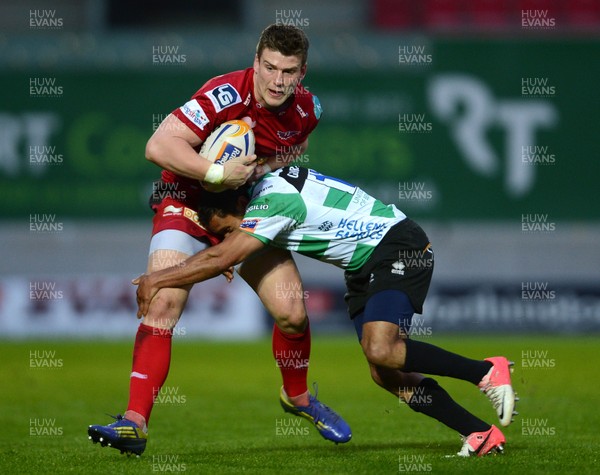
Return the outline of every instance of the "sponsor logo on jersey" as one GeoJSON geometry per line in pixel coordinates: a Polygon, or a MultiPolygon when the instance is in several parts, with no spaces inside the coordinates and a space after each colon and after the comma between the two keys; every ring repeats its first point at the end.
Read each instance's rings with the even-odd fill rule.
{"type": "Polygon", "coordinates": [[[307,178],[309,172],[308,169],[295,166],[290,166],[288,167],[284,167],[280,169],[279,176],[296,189],[300,193],[301,193],[307,178]]]}
{"type": "Polygon", "coordinates": [[[200,228],[205,229],[200,223],[199,220],[198,213],[194,210],[184,206],[182,207],[176,207],[172,205],[169,205],[164,208],[163,212],[163,216],[182,216],[187,219],[191,221],[200,228]]]}
{"type": "Polygon", "coordinates": [[[338,230],[335,235],[336,238],[347,239],[369,239],[378,240],[382,239],[386,231],[387,223],[381,222],[370,222],[359,219],[350,219],[342,218],[337,226],[338,230]]]}
{"type": "Polygon", "coordinates": [[[269,209],[269,205],[267,204],[262,204],[258,205],[253,205],[246,208],[246,213],[248,213],[255,210],[267,210],[269,209]]]}
{"type": "Polygon", "coordinates": [[[176,207],[172,205],[169,205],[164,208],[163,212],[163,216],[178,216],[182,215],[184,207],[176,207]]]}
{"type": "Polygon", "coordinates": [[[313,95],[314,113],[315,116],[317,120],[319,120],[321,116],[322,112],[322,107],[318,98],[318,97],[313,95]]]}
{"type": "Polygon", "coordinates": [[[295,166],[290,166],[287,173],[287,176],[291,178],[297,178],[299,177],[300,169],[299,167],[295,166]]]}
{"type": "Polygon", "coordinates": [[[197,212],[189,208],[185,207],[184,210],[184,217],[194,222],[195,224],[200,225],[199,221],[198,214],[197,212]]]}
{"type": "Polygon", "coordinates": [[[252,97],[250,92],[249,92],[245,100],[244,101],[244,105],[247,106],[250,104],[251,100],[252,97]]]}
{"type": "Polygon", "coordinates": [[[210,122],[206,114],[196,99],[192,99],[182,106],[180,109],[187,118],[191,120],[194,124],[202,130],[204,130],[204,127],[210,122]]]}
{"type": "Polygon", "coordinates": [[[282,140],[287,140],[292,137],[299,135],[302,132],[298,131],[277,131],[277,136],[282,140]]]}
{"type": "Polygon", "coordinates": [[[256,218],[252,218],[250,219],[243,219],[241,223],[240,224],[240,229],[247,232],[253,233],[257,225],[260,221],[260,219],[256,218]]]}
{"type": "Polygon", "coordinates": [[[392,266],[391,273],[400,275],[404,275],[404,271],[405,267],[404,263],[400,260],[397,261],[393,263],[392,262],[392,266]]]}
{"type": "Polygon", "coordinates": [[[308,116],[308,113],[307,113],[303,110],[299,104],[296,107],[296,109],[302,118],[304,118],[308,116]]]}
{"type": "Polygon", "coordinates": [[[240,94],[231,84],[227,83],[216,87],[206,92],[206,96],[210,99],[214,106],[217,113],[228,107],[229,107],[242,102],[240,94]]]}
{"type": "Polygon", "coordinates": [[[321,231],[325,232],[330,230],[334,225],[331,221],[326,221],[322,223],[321,224],[318,228],[321,231]]]}

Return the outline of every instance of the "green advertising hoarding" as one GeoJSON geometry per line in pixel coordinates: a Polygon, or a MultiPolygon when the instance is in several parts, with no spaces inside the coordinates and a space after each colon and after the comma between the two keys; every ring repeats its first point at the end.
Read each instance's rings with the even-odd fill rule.
{"type": "MultiPolygon", "coordinates": [[[[429,41],[421,46],[404,46],[393,40],[389,42],[390,54],[399,56],[397,67],[333,72],[310,69],[304,84],[320,98],[324,111],[320,124],[311,137],[308,153],[300,158],[299,163],[354,182],[403,209],[412,216],[448,220],[521,220],[521,214],[547,214],[551,221],[566,220],[594,221],[600,219],[600,205],[592,192],[600,171],[597,131],[600,115],[600,103],[596,85],[600,66],[595,58],[599,47],[594,41],[429,41]]],[[[132,71],[40,71],[3,72],[0,82],[4,94],[0,111],[0,183],[4,196],[1,218],[28,219],[31,214],[55,214],[63,218],[123,218],[151,216],[146,202],[160,169],[143,158],[147,139],[169,112],[185,102],[208,78],[226,71],[200,70],[177,66],[132,71]]]]}

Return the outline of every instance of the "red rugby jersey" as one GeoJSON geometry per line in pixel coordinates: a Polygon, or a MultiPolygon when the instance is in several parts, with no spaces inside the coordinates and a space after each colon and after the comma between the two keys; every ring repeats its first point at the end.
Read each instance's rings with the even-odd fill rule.
{"type": "MultiPolygon", "coordinates": [[[[224,122],[249,117],[255,124],[253,130],[255,137],[255,152],[258,157],[265,157],[293,153],[295,147],[303,142],[317,125],[322,111],[319,99],[299,83],[290,103],[282,110],[274,112],[263,107],[255,100],[253,91],[254,77],[254,69],[251,67],[246,69],[229,73],[210,79],[193,95],[190,101],[171,113],[184,123],[204,141],[212,131],[224,122]]],[[[163,171],[163,180],[170,181],[179,177],[171,172],[163,171]]]]}

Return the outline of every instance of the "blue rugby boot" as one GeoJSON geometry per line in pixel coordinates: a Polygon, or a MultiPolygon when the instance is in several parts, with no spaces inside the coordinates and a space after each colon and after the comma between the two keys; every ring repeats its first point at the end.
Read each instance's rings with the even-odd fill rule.
{"type": "Polygon", "coordinates": [[[105,426],[99,425],[89,425],[88,432],[89,439],[94,443],[99,443],[104,447],[106,446],[114,448],[128,455],[134,454],[139,456],[144,452],[147,441],[147,432],[140,428],[133,422],[120,415],[112,416],[117,420],[113,423],[105,426]]]}
{"type": "Polygon", "coordinates": [[[336,444],[348,442],[352,436],[351,430],[348,424],[334,411],[329,407],[319,401],[316,397],[309,394],[309,406],[294,406],[288,399],[282,386],[280,393],[280,402],[284,411],[304,418],[311,422],[322,436],[326,439],[335,442],[336,444]]]}

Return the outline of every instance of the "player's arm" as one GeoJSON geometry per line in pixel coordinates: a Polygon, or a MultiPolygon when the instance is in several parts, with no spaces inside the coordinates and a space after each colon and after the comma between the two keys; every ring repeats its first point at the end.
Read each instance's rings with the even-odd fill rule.
{"type": "Polygon", "coordinates": [[[270,171],[272,171],[288,165],[304,154],[308,147],[308,137],[302,143],[297,145],[286,147],[284,152],[270,157],[261,157],[258,161],[259,165],[255,169],[252,179],[254,181],[259,179],[270,171]]]}
{"type": "Polygon", "coordinates": [[[217,184],[223,184],[233,188],[238,187],[245,183],[254,170],[254,155],[247,157],[240,157],[233,159],[222,165],[213,164],[208,159],[202,159],[194,149],[202,143],[201,139],[185,124],[171,113],[161,124],[148,141],[146,147],[146,158],[162,168],[182,176],[217,184]]]}
{"type": "Polygon", "coordinates": [[[208,248],[192,256],[179,265],[162,270],[143,275],[132,281],[137,287],[138,318],[146,315],[151,301],[160,288],[176,288],[210,279],[226,271],[231,267],[241,262],[254,252],[266,245],[263,242],[247,233],[236,229],[229,234],[224,241],[217,245],[208,248]]]}

